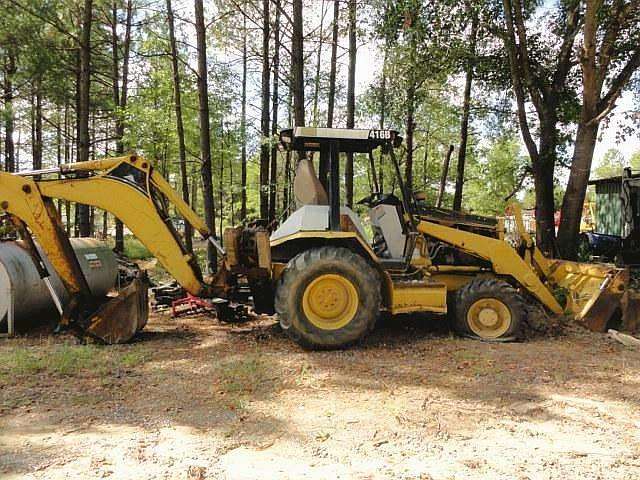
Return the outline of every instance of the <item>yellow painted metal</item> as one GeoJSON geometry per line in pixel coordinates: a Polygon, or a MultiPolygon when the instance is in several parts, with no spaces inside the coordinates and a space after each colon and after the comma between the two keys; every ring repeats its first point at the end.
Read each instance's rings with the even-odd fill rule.
{"type": "Polygon", "coordinates": [[[150,251],[175,279],[191,294],[199,295],[203,289],[203,285],[190,264],[191,256],[184,253],[168,227],[159,216],[155,205],[151,199],[138,189],[124,182],[104,176],[97,176],[88,178],[53,180],[40,183],[42,195],[48,197],[62,199],[93,206],[108,211],[127,225],[132,232],[150,251]]]}
{"type": "Polygon", "coordinates": [[[272,262],[272,278],[274,281],[280,278],[281,275],[287,265],[286,263],[276,262],[272,262]]]}
{"type": "Polygon", "coordinates": [[[567,295],[566,311],[573,314],[579,320],[583,320],[602,295],[608,294],[608,301],[612,302],[610,295],[621,297],[625,290],[626,284],[626,270],[603,264],[591,264],[558,260],[554,260],[551,267],[550,280],[567,295]]]}
{"type": "Polygon", "coordinates": [[[302,301],[302,308],[305,315],[313,325],[324,330],[336,330],[344,327],[353,319],[357,312],[359,303],[359,295],[353,283],[344,276],[336,274],[323,274],[314,279],[305,289],[302,301]]]}
{"type": "Polygon", "coordinates": [[[466,252],[491,262],[493,269],[497,274],[511,276],[554,313],[562,313],[563,309],[547,286],[543,283],[534,269],[520,257],[516,251],[505,241],[488,237],[422,220],[418,223],[417,227],[420,232],[448,243],[457,247],[466,252]]]}
{"type": "Polygon", "coordinates": [[[429,258],[428,244],[424,236],[419,235],[415,239],[414,254],[411,258],[410,263],[413,266],[419,268],[428,273],[425,267],[430,267],[432,263],[430,257],[429,258]]]}
{"type": "Polygon", "coordinates": [[[509,330],[512,320],[511,310],[499,299],[489,297],[480,299],[473,303],[467,312],[466,319],[468,325],[472,332],[482,338],[489,339],[493,339],[498,338],[503,335],[509,330]]]}
{"type": "Polygon", "coordinates": [[[89,177],[40,181],[0,172],[0,207],[24,221],[39,241],[52,264],[61,277],[70,293],[82,292],[82,278],[74,268],[74,262],[64,251],[64,241],[68,240],[61,228],[56,226],[55,213],[47,214],[46,204],[53,198],[89,205],[108,211],[125,223],[136,237],[140,240],[186,290],[195,295],[201,294],[205,287],[191,263],[192,257],[184,252],[170,229],[161,218],[149,192],[152,186],[164,194],[171,203],[175,205],[186,220],[205,237],[209,236],[209,231],[204,223],[159,174],[154,171],[150,163],[142,157],[133,155],[64,165],[61,169],[65,173],[82,171],[95,173],[89,177]],[[146,174],[147,182],[146,191],[107,175],[123,164],[128,164],[146,174]]]}
{"type": "Polygon", "coordinates": [[[466,272],[458,273],[448,273],[432,273],[431,277],[432,281],[439,283],[444,284],[449,292],[457,291],[478,275],[475,273],[466,272]]]}
{"type": "Polygon", "coordinates": [[[129,163],[131,158],[129,155],[125,157],[118,157],[108,158],[65,164],[60,165],[60,169],[63,173],[76,172],[82,172],[105,171],[113,169],[122,163],[129,163]]]}
{"type": "Polygon", "coordinates": [[[103,159],[62,165],[60,169],[64,172],[81,171],[107,174],[122,164],[128,164],[137,169],[149,174],[150,181],[157,189],[165,195],[170,203],[175,206],[184,219],[188,222],[204,237],[208,237],[210,233],[205,223],[169,184],[151,165],[145,158],[134,155],[103,159]]]}
{"type": "Polygon", "coordinates": [[[151,181],[167,198],[170,203],[174,205],[185,220],[190,224],[205,238],[209,237],[211,233],[203,219],[198,216],[192,209],[158,172],[152,169],[151,177],[151,181]]]}
{"type": "Polygon", "coordinates": [[[504,240],[505,236],[505,226],[504,217],[500,217],[496,220],[498,220],[497,228],[498,238],[502,240],[504,240]]]}
{"type": "Polygon", "coordinates": [[[429,272],[434,274],[439,273],[458,273],[462,274],[467,273],[475,273],[482,272],[483,268],[475,266],[457,265],[433,265],[428,268],[429,272]]]}
{"type": "Polygon", "coordinates": [[[540,273],[550,286],[566,294],[565,312],[572,315],[577,319],[593,330],[604,331],[608,320],[618,306],[626,287],[628,279],[628,273],[625,269],[621,269],[605,264],[593,264],[547,259],[538,248],[533,245],[533,241],[524,228],[520,206],[513,203],[514,213],[517,227],[520,236],[526,244],[529,254],[526,258],[540,273]]]}
{"type": "Polygon", "coordinates": [[[541,275],[545,277],[549,276],[551,265],[550,260],[535,246],[534,242],[529,233],[525,228],[523,219],[521,206],[516,202],[511,204],[514,213],[514,217],[519,237],[524,241],[527,248],[527,255],[525,256],[525,260],[539,269],[541,275]]]}
{"type": "Polygon", "coordinates": [[[272,264],[270,243],[269,234],[266,230],[255,232],[255,238],[256,246],[258,254],[258,266],[263,269],[269,272],[271,271],[271,264],[272,264]]]}
{"type": "Polygon", "coordinates": [[[6,173],[0,172],[0,212],[6,212],[16,217],[27,225],[40,244],[71,296],[80,295],[88,296],[89,289],[76,258],[69,244],[69,240],[58,222],[54,206],[50,199],[43,198],[37,184],[33,179],[6,173]]]}
{"type": "Polygon", "coordinates": [[[377,257],[367,242],[362,239],[360,235],[354,232],[349,232],[343,231],[339,232],[331,231],[302,231],[283,237],[271,242],[271,248],[278,246],[293,240],[306,239],[323,239],[328,241],[333,240],[356,240],[359,244],[369,255],[371,259],[377,261],[377,257]]]}
{"type": "Polygon", "coordinates": [[[396,282],[391,285],[391,304],[389,309],[392,314],[396,314],[416,312],[430,312],[443,314],[447,312],[447,288],[444,284],[432,282],[419,282],[396,282]]]}
{"type": "Polygon", "coordinates": [[[134,155],[110,158],[61,165],[61,171],[65,173],[74,172],[91,172],[104,175],[109,173],[122,164],[127,164],[148,174],[151,182],[156,188],[166,196],[169,203],[175,206],[184,219],[189,223],[205,238],[209,236],[210,232],[205,223],[170,185],[151,165],[145,158],[134,155]]]}

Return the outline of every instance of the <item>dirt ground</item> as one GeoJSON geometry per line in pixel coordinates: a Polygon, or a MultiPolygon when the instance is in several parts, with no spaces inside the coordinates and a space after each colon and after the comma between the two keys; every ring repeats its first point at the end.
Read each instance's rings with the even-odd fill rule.
{"type": "Polygon", "coordinates": [[[437,318],[387,319],[362,346],[339,352],[306,352],[289,342],[268,319],[236,327],[224,326],[202,316],[175,320],[156,314],[140,339],[132,345],[109,347],[76,345],[72,337],[48,336],[0,340],[0,478],[247,479],[353,478],[358,479],[448,479],[452,478],[559,479],[579,478],[640,479],[640,353],[602,336],[573,328],[562,336],[509,344],[490,344],[452,337],[437,318]]]}

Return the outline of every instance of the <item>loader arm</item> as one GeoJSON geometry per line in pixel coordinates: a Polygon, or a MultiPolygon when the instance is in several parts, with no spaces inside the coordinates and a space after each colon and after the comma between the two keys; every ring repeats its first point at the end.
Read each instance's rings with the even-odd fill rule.
{"type": "Polygon", "coordinates": [[[518,255],[515,249],[503,240],[488,237],[427,221],[421,219],[417,226],[419,232],[455,246],[468,253],[479,257],[491,262],[494,271],[498,274],[511,276],[552,312],[558,314],[562,313],[563,309],[547,286],[542,282],[535,269],[518,255]]]}
{"type": "Polygon", "coordinates": [[[519,206],[515,205],[514,210],[517,228],[525,249],[522,256],[505,240],[492,238],[423,220],[418,223],[417,228],[419,232],[454,246],[470,254],[491,262],[493,271],[499,275],[510,276],[549,310],[556,314],[564,313],[570,315],[593,331],[604,331],[609,320],[620,306],[620,301],[628,283],[629,273],[627,269],[620,269],[604,264],[591,264],[549,259],[536,247],[531,237],[525,230],[519,206]],[[563,291],[567,299],[564,308],[555,297],[553,290],[563,291]]]}
{"type": "Polygon", "coordinates": [[[93,206],[108,211],[123,222],[182,286],[192,295],[206,295],[209,287],[203,282],[201,272],[193,256],[186,251],[178,239],[168,217],[163,214],[160,206],[163,196],[176,207],[183,217],[206,239],[211,235],[205,224],[143,157],[134,156],[123,157],[62,165],[58,173],[65,175],[86,172],[90,176],[47,180],[35,180],[29,176],[0,173],[0,209],[22,220],[36,237],[66,287],[72,295],[86,293],[86,284],[55,211],[52,199],[59,199],[93,206]]]}

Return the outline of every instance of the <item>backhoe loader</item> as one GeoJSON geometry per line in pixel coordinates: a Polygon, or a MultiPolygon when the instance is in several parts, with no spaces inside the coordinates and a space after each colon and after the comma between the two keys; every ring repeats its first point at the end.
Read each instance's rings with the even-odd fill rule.
{"type": "Polygon", "coordinates": [[[221,246],[203,222],[146,159],[134,155],[65,165],[55,169],[16,174],[0,173],[0,209],[29,235],[34,235],[74,299],[66,306],[61,323],[79,327],[83,332],[109,342],[128,341],[146,322],[146,285],[140,279],[97,311],[87,300],[86,286],[54,208],[53,198],[91,205],[108,211],[121,220],[189,294],[214,299],[216,304],[251,301],[256,313],[277,313],[281,327],[293,340],[308,348],[340,348],[358,341],[373,329],[381,310],[394,314],[423,312],[450,316],[453,327],[463,335],[496,341],[518,338],[529,311],[537,305],[554,314],[569,314],[593,329],[602,330],[618,308],[628,280],[627,271],[606,265],[584,264],[545,258],[518,220],[520,241],[515,247],[506,241],[502,222],[496,219],[431,208],[405,187],[395,153],[402,140],[397,131],[298,127],[280,132],[280,148],[299,154],[293,189],[297,207],[272,233],[261,227],[227,228],[221,246]],[[368,208],[368,229],[352,209],[340,203],[340,154],[346,152],[368,154],[371,162],[376,149],[392,164],[399,195],[377,191],[358,202],[368,208]],[[169,203],[218,250],[222,259],[214,275],[205,279],[193,256],[186,251],[166,212],[169,203]],[[310,153],[329,166],[326,189],[316,175],[310,153]]]}

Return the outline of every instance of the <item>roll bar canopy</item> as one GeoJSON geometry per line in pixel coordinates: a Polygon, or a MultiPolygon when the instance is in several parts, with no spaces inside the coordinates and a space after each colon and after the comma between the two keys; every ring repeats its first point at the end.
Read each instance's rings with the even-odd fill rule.
{"type": "Polygon", "coordinates": [[[333,142],[337,143],[339,152],[368,153],[381,146],[390,146],[396,148],[402,143],[402,137],[394,130],[369,129],[324,128],[307,127],[297,127],[280,131],[280,145],[284,150],[303,151],[322,151],[321,145],[333,142]]]}

